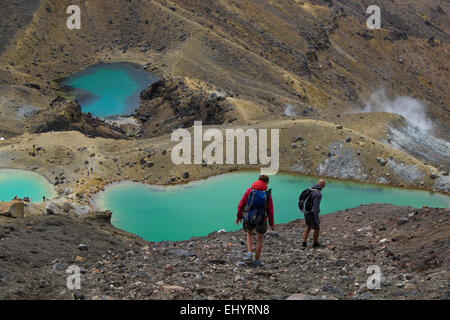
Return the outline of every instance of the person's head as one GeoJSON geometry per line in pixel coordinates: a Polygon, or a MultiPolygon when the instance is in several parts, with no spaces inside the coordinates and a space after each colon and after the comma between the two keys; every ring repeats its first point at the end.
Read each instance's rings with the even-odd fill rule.
{"type": "Polygon", "coordinates": [[[261,175],[258,180],[265,182],[267,185],[269,182],[269,177],[266,175],[261,175]]]}
{"type": "Polygon", "coordinates": [[[320,179],[317,184],[319,185],[322,190],[326,185],[326,184],[325,180],[321,179],[320,179]]]}

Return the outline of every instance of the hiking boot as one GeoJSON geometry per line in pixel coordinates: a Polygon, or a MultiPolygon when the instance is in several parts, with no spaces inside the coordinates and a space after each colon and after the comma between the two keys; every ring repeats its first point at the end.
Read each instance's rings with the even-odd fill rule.
{"type": "Polygon", "coordinates": [[[258,259],[253,262],[254,267],[260,267],[264,266],[264,262],[262,262],[262,261],[258,259]]]}
{"type": "Polygon", "coordinates": [[[313,248],[319,248],[323,246],[319,243],[317,242],[313,244],[313,248]]]}
{"type": "Polygon", "coordinates": [[[307,247],[307,243],[305,242],[303,242],[302,245],[303,248],[306,248],[307,247]]]}
{"type": "Polygon", "coordinates": [[[242,259],[245,261],[253,261],[253,255],[252,254],[248,254],[242,259]]]}

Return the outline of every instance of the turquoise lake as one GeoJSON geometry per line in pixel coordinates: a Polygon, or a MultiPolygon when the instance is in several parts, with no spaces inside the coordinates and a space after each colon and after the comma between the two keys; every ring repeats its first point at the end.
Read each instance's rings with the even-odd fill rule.
{"type": "Polygon", "coordinates": [[[32,199],[33,202],[41,202],[44,196],[47,198],[52,198],[58,195],[57,194],[52,184],[46,180],[43,176],[33,172],[23,170],[9,169],[0,169],[0,201],[11,201],[16,195],[20,198],[28,197],[32,199]]]}
{"type": "MultiPolygon", "coordinates": [[[[222,175],[184,185],[163,187],[131,182],[123,182],[109,186],[103,191],[94,196],[93,203],[99,209],[112,211],[112,225],[137,235],[149,241],[172,241],[185,240],[195,236],[203,236],[222,229],[228,231],[240,229],[234,223],[236,216],[238,203],[246,190],[258,177],[257,173],[242,172],[222,175]]],[[[370,203],[387,203],[418,208],[423,206],[448,208],[450,204],[450,197],[437,193],[388,187],[383,187],[333,180],[329,180],[323,192],[321,215],[370,203]]],[[[299,212],[297,205],[300,192],[316,183],[317,179],[298,175],[280,174],[270,177],[269,188],[272,188],[275,213],[275,223],[284,223],[303,217],[299,212]]]]}
{"type": "Polygon", "coordinates": [[[158,79],[150,73],[144,70],[142,66],[136,64],[124,62],[119,63],[107,63],[97,64],[89,67],[64,79],[61,84],[69,90],[80,104],[83,112],[87,113],[89,112],[94,116],[105,118],[109,116],[120,115],[129,115],[139,106],[140,92],[158,79]]]}

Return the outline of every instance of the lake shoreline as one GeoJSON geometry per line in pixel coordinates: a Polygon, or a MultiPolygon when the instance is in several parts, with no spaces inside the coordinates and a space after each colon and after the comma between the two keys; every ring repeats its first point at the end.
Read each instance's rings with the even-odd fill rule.
{"type": "MultiPolygon", "coordinates": [[[[342,178],[308,174],[300,173],[294,170],[279,170],[278,174],[285,174],[299,177],[314,178],[318,180],[323,179],[327,181],[333,181],[351,183],[362,185],[367,185],[382,188],[396,188],[408,191],[421,191],[428,192],[431,194],[438,194],[450,196],[450,192],[446,192],[442,190],[433,190],[416,186],[406,186],[384,183],[365,182],[364,181],[346,178],[342,178]]],[[[260,174],[258,169],[250,169],[244,168],[242,169],[231,170],[224,172],[213,173],[205,177],[200,177],[177,182],[177,181],[169,183],[165,182],[159,183],[149,183],[144,181],[124,179],[115,180],[101,185],[101,188],[107,188],[121,183],[128,182],[138,183],[152,187],[171,188],[169,187],[183,186],[198,182],[202,182],[212,178],[224,175],[242,173],[255,173],[255,182],[260,174]]],[[[101,191],[97,191],[89,194],[89,198],[91,198],[101,191]]]]}
{"type": "MultiPolygon", "coordinates": [[[[232,230],[236,227],[225,218],[236,213],[238,203],[243,193],[258,176],[253,176],[253,171],[241,171],[211,177],[207,179],[194,181],[186,184],[156,185],[146,184],[142,182],[125,181],[109,184],[101,191],[90,197],[90,205],[97,210],[108,210],[113,212],[112,222],[115,226],[138,235],[150,241],[172,240],[182,240],[194,236],[203,236],[211,231],[223,229],[232,230]],[[215,207],[215,213],[214,218],[208,218],[208,211],[204,207],[215,207]],[[159,219],[158,210],[164,207],[164,219],[159,219]],[[178,202],[191,204],[186,207],[179,207],[178,202]],[[174,221],[167,230],[167,220],[174,221]]],[[[328,181],[327,187],[324,192],[324,200],[321,207],[322,215],[363,204],[376,203],[388,203],[396,205],[408,205],[417,208],[425,205],[435,207],[445,208],[450,207],[450,199],[446,195],[417,190],[409,190],[387,186],[377,186],[369,184],[357,184],[347,181],[328,181]]],[[[269,186],[273,191],[276,222],[286,223],[297,219],[299,215],[297,204],[298,196],[303,189],[315,184],[317,178],[283,173],[271,179],[269,186]]]]}
{"type": "MultiPolygon", "coordinates": [[[[3,183],[2,178],[2,172],[8,173],[12,176],[7,179],[11,182],[16,182],[16,173],[20,172],[24,175],[20,177],[20,179],[25,178],[29,179],[34,178],[39,180],[37,181],[32,181],[37,183],[41,187],[46,189],[43,191],[34,191],[25,192],[25,194],[22,194],[17,191],[17,196],[22,197],[28,196],[31,200],[36,197],[31,197],[27,194],[29,193],[44,192],[47,199],[52,199],[57,197],[57,193],[53,185],[50,181],[46,176],[36,172],[32,170],[18,169],[14,168],[0,167],[0,184],[3,183]]],[[[41,203],[41,197],[38,201],[34,200],[33,202],[37,203],[41,203]]],[[[0,201],[9,201],[13,199],[5,199],[0,201]]],[[[27,184],[28,186],[31,182],[29,180],[27,184]]]]}

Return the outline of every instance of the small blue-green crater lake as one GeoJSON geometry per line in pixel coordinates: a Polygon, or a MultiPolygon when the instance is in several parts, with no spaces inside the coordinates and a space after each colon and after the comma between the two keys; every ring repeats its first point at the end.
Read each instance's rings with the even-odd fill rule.
{"type": "MultiPolygon", "coordinates": [[[[112,225],[137,235],[149,241],[172,241],[185,240],[195,236],[203,236],[222,229],[230,231],[239,229],[234,223],[236,216],[238,203],[246,190],[258,177],[257,173],[241,172],[221,175],[183,185],[165,187],[146,185],[141,183],[125,182],[110,185],[103,191],[94,196],[93,203],[99,209],[112,211],[112,225]]],[[[385,203],[419,208],[423,206],[449,208],[450,197],[437,193],[388,187],[382,187],[329,179],[323,193],[321,210],[323,214],[356,207],[362,204],[385,203]]],[[[297,205],[300,192],[316,183],[317,179],[298,175],[280,174],[270,177],[269,188],[272,188],[275,213],[275,223],[285,223],[304,217],[299,212],[297,205]]]]}
{"type": "Polygon", "coordinates": [[[16,195],[20,198],[29,197],[34,202],[41,202],[44,196],[48,199],[55,197],[57,194],[52,184],[42,176],[36,173],[24,170],[8,169],[0,169],[0,201],[11,201],[16,195]]]}
{"type": "Polygon", "coordinates": [[[80,103],[83,112],[90,113],[95,116],[103,118],[116,115],[128,115],[134,112],[139,104],[140,92],[158,79],[150,73],[144,70],[143,67],[137,64],[125,62],[117,63],[104,63],[91,66],[77,73],[71,75],[59,83],[75,95],[75,99],[80,103]]]}

